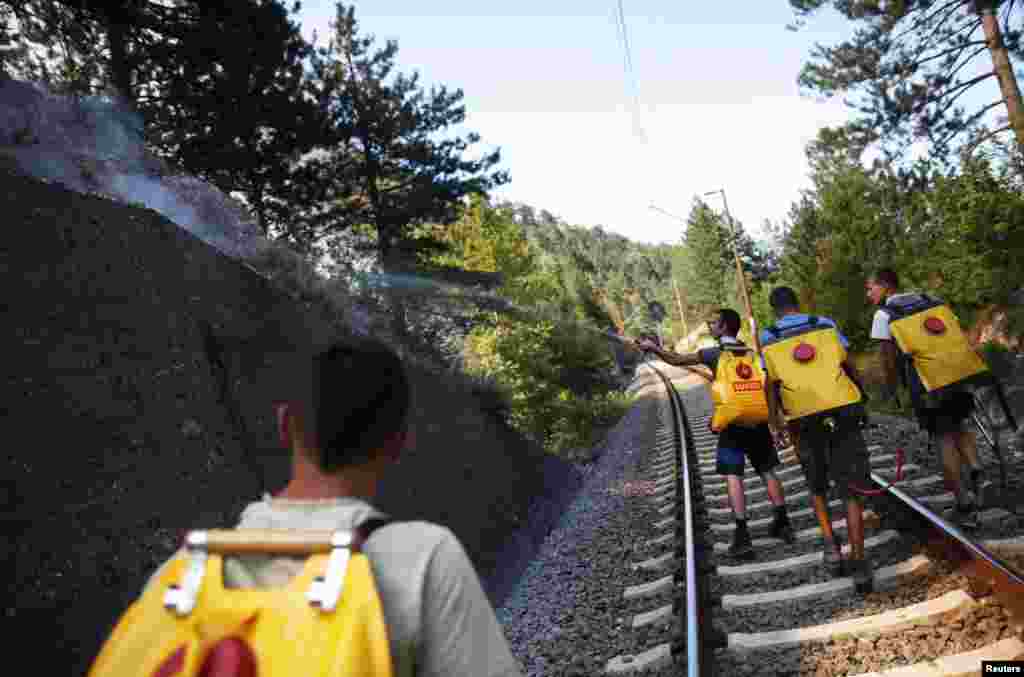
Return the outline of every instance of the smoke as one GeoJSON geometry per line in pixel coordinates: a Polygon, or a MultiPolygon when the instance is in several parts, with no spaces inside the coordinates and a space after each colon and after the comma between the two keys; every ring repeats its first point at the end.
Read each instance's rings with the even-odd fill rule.
{"type": "Polygon", "coordinates": [[[114,97],[68,97],[52,94],[41,85],[0,77],[0,154],[11,157],[22,172],[41,180],[60,183],[77,192],[96,194],[128,204],[140,204],[153,210],[229,256],[236,258],[251,258],[266,247],[267,243],[245,208],[235,200],[204,181],[173,171],[168,164],[145,149],[142,135],[143,119],[114,97]]]}
{"type": "Polygon", "coordinates": [[[299,298],[328,297],[349,326],[358,334],[374,333],[373,311],[361,307],[351,293],[384,292],[388,295],[412,295],[454,305],[468,304],[530,322],[544,318],[564,324],[564,317],[515,306],[496,294],[483,294],[460,285],[445,284],[418,276],[376,272],[377,266],[357,261],[355,242],[338,239],[335,253],[347,261],[334,261],[342,273],[329,280],[301,255],[271,243],[260,232],[245,204],[198,178],[174,171],[170,165],[144,148],[142,118],[116,97],[70,97],[53,94],[40,84],[9,79],[0,74],[0,156],[10,157],[22,172],[44,181],[60,183],[77,192],[95,194],[127,204],[139,204],[149,208],[256,272],[299,298]],[[341,277],[349,277],[355,289],[342,282],[341,277]]]}

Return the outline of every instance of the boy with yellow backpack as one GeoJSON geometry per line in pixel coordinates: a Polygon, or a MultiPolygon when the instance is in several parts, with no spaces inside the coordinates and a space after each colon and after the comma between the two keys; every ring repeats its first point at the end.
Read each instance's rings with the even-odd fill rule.
{"type": "Polygon", "coordinates": [[[992,384],[994,377],[980,356],[972,349],[955,316],[944,302],[929,295],[915,292],[900,293],[897,273],[889,268],[882,268],[866,281],[867,298],[878,307],[873,318],[871,338],[879,341],[886,375],[887,397],[896,399],[896,388],[901,381],[908,389],[919,425],[938,441],[942,456],[944,477],[947,488],[956,496],[956,504],[947,511],[945,518],[963,527],[974,528],[978,527],[977,510],[990,483],[983,480],[974,430],[963,425],[975,409],[971,386],[992,384]],[[962,478],[962,466],[969,467],[971,489],[962,478]]]}
{"type": "Polygon", "coordinates": [[[863,500],[858,491],[869,487],[869,457],[861,429],[865,416],[860,378],[847,360],[848,343],[832,319],[801,313],[795,291],[785,286],[772,289],[769,300],[777,321],[762,331],[760,337],[768,377],[766,387],[773,420],[786,427],[792,437],[811,492],[813,505],[824,540],[823,562],[833,575],[843,575],[842,542],[833,531],[826,498],[831,480],[835,485],[835,491],[846,504],[846,515],[850,545],[849,573],[858,592],[870,592],[874,578],[864,552],[863,500]]]}
{"type": "Polygon", "coordinates": [[[706,365],[716,375],[711,390],[715,407],[711,425],[712,432],[719,433],[716,456],[716,473],[726,477],[728,495],[736,526],[729,554],[738,558],[748,558],[755,554],[747,525],[745,492],[742,478],[746,459],[765,483],[775,513],[770,535],[789,543],[795,542],[795,536],[788,516],[783,488],[774,471],[780,462],[768,424],[768,410],[764,395],[764,372],[753,351],[736,338],[741,326],[740,316],[733,309],[722,308],[716,322],[708,324],[711,334],[718,342],[718,346],[683,355],[662,349],[650,341],[639,341],[637,347],[656,354],[667,363],[678,366],[706,365]]]}
{"type": "Polygon", "coordinates": [[[400,359],[382,344],[367,342],[337,345],[311,359],[298,359],[293,373],[298,385],[277,407],[278,430],[283,446],[291,452],[292,477],[281,493],[248,505],[236,530],[190,532],[185,547],[154,574],[138,600],[125,612],[91,668],[90,677],[284,677],[314,675],[322,677],[517,676],[522,675],[473,567],[457,537],[447,528],[426,522],[393,522],[370,505],[380,478],[412,443],[407,421],[410,399],[408,382],[400,359]]]}

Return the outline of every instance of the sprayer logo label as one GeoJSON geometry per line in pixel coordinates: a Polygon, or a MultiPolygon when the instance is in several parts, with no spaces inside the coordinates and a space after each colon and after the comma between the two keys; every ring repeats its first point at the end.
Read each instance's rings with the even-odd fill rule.
{"type": "Polygon", "coordinates": [[[750,365],[742,362],[737,365],[735,370],[737,375],[742,379],[750,379],[753,375],[753,371],[750,365]]]}
{"type": "Polygon", "coordinates": [[[749,392],[761,390],[763,387],[762,381],[745,381],[743,382],[736,382],[732,384],[735,392],[749,392]]]}

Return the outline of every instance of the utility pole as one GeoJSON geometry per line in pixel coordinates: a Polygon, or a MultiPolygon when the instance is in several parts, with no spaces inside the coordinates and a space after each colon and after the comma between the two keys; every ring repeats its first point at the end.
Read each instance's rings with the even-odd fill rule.
{"type": "Polygon", "coordinates": [[[688,336],[689,332],[678,286],[675,276],[671,275],[677,304],[684,331],[684,338],[688,336]]]}
{"type": "Polygon", "coordinates": [[[726,196],[724,189],[720,189],[706,193],[705,196],[715,194],[721,194],[725,211],[733,237],[733,251],[741,294],[747,311],[752,334],[752,341],[758,356],[762,353],[755,319],[753,314],[752,307],[740,258],[738,252],[738,236],[735,225],[728,207],[726,196]]]}
{"type": "Polygon", "coordinates": [[[997,9],[1001,0],[974,0],[973,7],[981,19],[987,45],[991,55],[994,69],[1007,110],[1010,126],[1014,133],[1018,148],[1024,152],[1024,105],[1021,94],[1002,34],[998,22],[997,9]]]}
{"type": "MultiPolygon", "coordinates": [[[[738,235],[728,206],[724,189],[707,192],[704,196],[720,193],[723,199],[723,203],[734,241],[733,250],[741,291],[748,315],[752,334],[752,342],[754,346],[755,352],[759,359],[763,359],[762,349],[747,287],[746,282],[738,252],[738,235]]],[[[786,428],[775,399],[771,392],[766,392],[769,415],[769,427],[775,431],[775,435],[783,435],[786,428]]],[[[766,372],[767,386],[773,387],[771,379],[766,372]]]]}

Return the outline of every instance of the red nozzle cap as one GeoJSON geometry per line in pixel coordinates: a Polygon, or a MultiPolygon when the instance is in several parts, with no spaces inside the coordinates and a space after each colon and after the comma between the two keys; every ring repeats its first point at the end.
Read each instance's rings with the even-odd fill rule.
{"type": "Polygon", "coordinates": [[[241,638],[231,637],[220,641],[212,649],[204,662],[200,671],[200,677],[256,677],[257,673],[256,659],[252,650],[241,638]]]}
{"type": "Polygon", "coordinates": [[[924,326],[927,331],[932,334],[941,334],[945,332],[946,326],[944,322],[938,317],[933,316],[926,319],[924,323],[924,326]]]}
{"type": "Polygon", "coordinates": [[[794,359],[800,362],[808,362],[814,358],[816,354],[814,347],[809,344],[803,343],[799,343],[794,349],[792,354],[794,359]]]}

